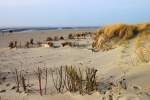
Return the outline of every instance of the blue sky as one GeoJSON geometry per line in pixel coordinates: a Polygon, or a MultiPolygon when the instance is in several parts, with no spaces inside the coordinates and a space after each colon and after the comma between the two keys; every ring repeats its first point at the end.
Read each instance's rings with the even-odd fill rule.
{"type": "Polygon", "coordinates": [[[136,23],[150,21],[150,0],[0,0],[0,26],[101,26],[99,25],[114,23],[119,22],[132,23],[136,23]]]}

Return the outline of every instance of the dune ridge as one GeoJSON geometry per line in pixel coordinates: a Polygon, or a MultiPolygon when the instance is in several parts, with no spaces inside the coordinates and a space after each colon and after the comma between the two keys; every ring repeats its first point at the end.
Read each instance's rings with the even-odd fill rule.
{"type": "Polygon", "coordinates": [[[132,38],[137,36],[137,35],[142,33],[150,29],[150,22],[146,22],[148,23],[134,24],[127,24],[119,23],[108,25],[105,26],[97,30],[97,33],[95,39],[93,43],[93,47],[96,48],[103,48],[112,46],[113,45],[109,43],[112,41],[116,41],[114,42],[117,43],[121,41],[128,40],[132,38]]]}

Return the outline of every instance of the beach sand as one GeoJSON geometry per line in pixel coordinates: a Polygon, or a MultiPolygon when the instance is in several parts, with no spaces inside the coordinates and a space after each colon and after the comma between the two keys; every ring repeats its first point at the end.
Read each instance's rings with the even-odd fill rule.
{"type": "Polygon", "coordinates": [[[114,88],[113,93],[113,100],[150,100],[150,67],[149,69],[150,63],[146,63],[138,64],[134,58],[131,57],[134,52],[134,48],[130,46],[131,42],[125,46],[118,46],[117,48],[107,51],[92,52],[87,46],[87,48],[69,47],[69,46],[57,48],[46,48],[42,47],[38,48],[33,48],[23,49],[25,48],[17,49],[10,49],[7,47],[10,40],[15,40],[25,42],[31,38],[33,38],[37,41],[41,41],[45,40],[49,36],[66,36],[71,33],[86,32],[95,32],[97,29],[70,29],[66,30],[52,30],[45,32],[27,32],[9,33],[3,34],[5,35],[0,34],[0,80],[1,78],[0,90],[7,90],[0,94],[0,100],[59,100],[112,100],[107,98],[110,91],[108,91],[104,94],[98,93],[100,92],[95,92],[91,95],[87,95],[82,96],[77,93],[72,93],[68,92],[61,94],[54,94],[50,92],[55,90],[52,84],[52,81],[48,81],[49,87],[49,93],[41,97],[38,91],[32,94],[28,94],[23,92],[21,93],[16,93],[12,88],[16,83],[13,75],[11,74],[15,68],[29,72],[30,76],[30,82],[34,84],[33,88],[38,90],[38,82],[36,77],[32,76],[38,67],[45,68],[50,68],[59,67],[62,65],[74,65],[86,69],[87,67],[94,68],[98,70],[97,75],[97,80],[102,83],[113,82],[117,81],[122,77],[126,77],[128,90],[120,89],[118,93],[118,88],[114,88]],[[5,76],[6,80],[2,80],[5,76]],[[102,97],[106,97],[105,99],[102,97]]]}

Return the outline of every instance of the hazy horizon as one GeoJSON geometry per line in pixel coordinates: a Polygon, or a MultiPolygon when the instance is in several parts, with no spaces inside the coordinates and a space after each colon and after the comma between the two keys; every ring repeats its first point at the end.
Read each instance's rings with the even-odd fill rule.
{"type": "Polygon", "coordinates": [[[18,26],[25,27],[31,26],[38,27],[46,26],[51,27],[65,27],[72,26],[70,27],[83,26],[100,26],[106,24],[114,23],[118,22],[129,23],[137,23],[150,21],[150,15],[149,11],[150,7],[150,0],[128,0],[124,1],[118,0],[110,0],[112,1],[104,0],[0,0],[0,10],[1,14],[0,19],[0,27],[20,27],[18,26]]]}

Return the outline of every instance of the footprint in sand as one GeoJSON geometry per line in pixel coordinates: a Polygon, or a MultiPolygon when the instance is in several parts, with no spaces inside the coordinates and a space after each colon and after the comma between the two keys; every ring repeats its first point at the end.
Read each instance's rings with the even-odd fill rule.
{"type": "Polygon", "coordinates": [[[145,96],[146,94],[149,98],[150,97],[150,93],[145,92],[145,96]]]}
{"type": "Polygon", "coordinates": [[[141,88],[140,86],[139,86],[133,86],[133,89],[137,91],[142,89],[141,88]]]}

